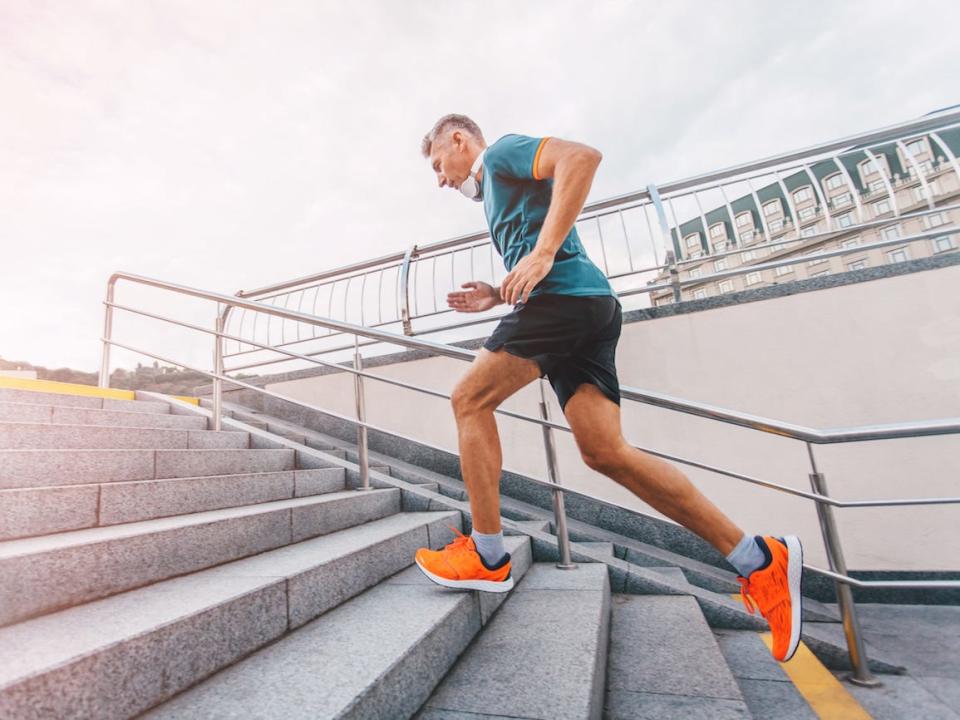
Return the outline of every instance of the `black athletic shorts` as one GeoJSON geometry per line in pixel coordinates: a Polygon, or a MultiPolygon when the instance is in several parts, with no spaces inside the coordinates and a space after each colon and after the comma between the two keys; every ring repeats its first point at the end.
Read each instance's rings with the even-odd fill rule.
{"type": "Polygon", "coordinates": [[[526,303],[518,303],[512,311],[503,317],[483,346],[490,352],[502,347],[513,355],[535,360],[555,391],[562,409],[582,383],[594,384],[615,403],[620,404],[620,391],[615,365],[615,352],[621,331],[622,306],[618,298],[612,295],[578,296],[545,293],[529,297],[526,303]]]}

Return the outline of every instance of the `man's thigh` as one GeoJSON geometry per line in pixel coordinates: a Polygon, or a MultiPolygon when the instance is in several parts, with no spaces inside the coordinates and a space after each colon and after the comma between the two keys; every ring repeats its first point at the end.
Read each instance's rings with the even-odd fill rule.
{"type": "Polygon", "coordinates": [[[454,393],[454,400],[460,399],[472,405],[497,407],[507,398],[523,387],[541,376],[541,369],[536,361],[514,355],[501,348],[492,352],[482,347],[469,369],[457,384],[454,393]]]}

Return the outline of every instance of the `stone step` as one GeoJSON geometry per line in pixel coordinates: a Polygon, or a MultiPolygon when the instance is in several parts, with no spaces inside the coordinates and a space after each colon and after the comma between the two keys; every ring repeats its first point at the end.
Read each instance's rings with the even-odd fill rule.
{"type": "Polygon", "coordinates": [[[232,431],[217,432],[205,430],[165,429],[34,423],[19,423],[1,422],[0,427],[0,449],[185,449],[248,448],[250,439],[247,433],[232,431]]]}
{"type": "Polygon", "coordinates": [[[0,388],[0,402],[10,402],[29,403],[82,408],[165,414],[170,413],[170,406],[165,402],[153,400],[126,400],[34,391],[8,388],[0,388]]]}
{"type": "Polygon", "coordinates": [[[610,587],[606,567],[600,563],[585,563],[572,570],[559,570],[551,564],[535,563],[494,617],[446,676],[415,717],[419,720],[503,717],[554,720],[599,718],[603,703],[611,605],[610,587]]]}
{"type": "Polygon", "coordinates": [[[723,719],[752,717],[739,687],[695,599],[687,596],[644,596],[615,594],[612,605],[605,713],[620,720],[677,717],[695,717],[723,719]]]}
{"type": "Polygon", "coordinates": [[[0,422],[50,423],[57,424],[128,427],[173,428],[201,430],[207,429],[207,421],[204,417],[154,413],[133,412],[121,410],[107,410],[15,402],[0,402],[0,422]]]}
{"type": "MultiPolygon", "coordinates": [[[[460,525],[460,514],[453,511],[394,515],[182,577],[176,578],[0,629],[0,718],[129,718],[155,706],[329,610],[410,565],[418,546],[441,547],[453,537],[446,525],[460,525]]],[[[349,653],[305,684],[291,685],[285,681],[272,688],[294,696],[350,661],[349,653]]],[[[375,620],[376,612],[365,616],[366,621],[375,620]]]]}
{"type": "Polygon", "coordinates": [[[59,449],[55,450],[0,450],[0,489],[42,487],[125,481],[293,470],[295,466],[295,451],[288,449],[250,450],[232,449],[186,450],[101,450],[59,449]]]}
{"type": "Polygon", "coordinates": [[[715,630],[714,634],[727,663],[737,682],[748,708],[755,718],[775,718],[787,720],[816,720],[817,716],[764,644],[759,633],[747,631],[725,630],[715,630]]]}
{"type": "Polygon", "coordinates": [[[0,541],[99,526],[103,526],[314,495],[346,489],[345,471],[341,468],[321,469],[120,482],[54,487],[0,490],[0,541]]]}
{"type": "MultiPolygon", "coordinates": [[[[415,567],[411,567],[324,614],[285,637],[143,716],[151,720],[241,717],[275,717],[290,720],[321,718],[408,718],[418,709],[457,658],[487,623],[498,606],[504,607],[509,594],[449,591],[432,583],[415,567]]],[[[530,565],[529,541],[525,538],[508,538],[505,544],[514,557],[512,571],[519,580],[530,565]]]]}
{"type": "Polygon", "coordinates": [[[159,581],[259,553],[393,514],[400,511],[400,492],[396,489],[347,491],[171,517],[2,542],[0,546],[0,625],[10,624],[159,581]]]}

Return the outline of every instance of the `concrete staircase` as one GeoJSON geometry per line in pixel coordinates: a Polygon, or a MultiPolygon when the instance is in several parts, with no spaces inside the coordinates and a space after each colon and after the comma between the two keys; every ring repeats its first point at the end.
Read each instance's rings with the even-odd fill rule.
{"type": "MultiPolygon", "coordinates": [[[[360,491],[355,449],[340,440],[236,407],[223,432],[209,431],[206,410],[158,396],[132,401],[0,389],[0,718],[25,718],[537,718],[760,717],[769,698],[731,660],[742,648],[761,649],[756,618],[744,614],[727,594],[731,579],[710,564],[637,540],[624,554],[625,537],[574,524],[576,570],[557,569],[548,514],[515,500],[506,502],[504,523],[517,586],[508,595],[454,591],[434,585],[411,563],[418,546],[441,547],[470,526],[469,507],[454,479],[377,454],[372,457],[372,490],[360,491]]],[[[781,699],[802,717],[809,708],[780,676],[781,699]]],[[[810,617],[835,626],[831,608],[814,607],[810,617]]],[[[767,655],[766,673],[780,670],[767,655]]]]}

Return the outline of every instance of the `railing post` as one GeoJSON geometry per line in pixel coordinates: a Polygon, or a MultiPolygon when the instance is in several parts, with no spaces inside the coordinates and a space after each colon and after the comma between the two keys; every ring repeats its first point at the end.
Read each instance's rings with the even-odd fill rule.
{"type": "MultiPolygon", "coordinates": [[[[847,678],[852,683],[868,687],[877,687],[881,684],[870,671],[851,587],[844,582],[836,581],[836,590],[853,673],[847,678]]],[[[832,506],[822,501],[817,501],[816,506],[830,568],[833,572],[847,576],[847,569],[835,520],[832,506]]],[[[806,442],[812,470],[809,476],[814,493],[829,497],[824,475],[817,470],[811,444],[806,442]]]]}
{"type": "Polygon", "coordinates": [[[679,277],[679,272],[675,256],[673,251],[668,251],[666,258],[668,265],[668,270],[670,278],[670,282],[673,294],[673,302],[678,304],[681,300],[681,289],[679,277]]]}
{"type": "Polygon", "coordinates": [[[409,293],[409,272],[412,259],[416,256],[417,250],[417,245],[412,245],[406,252],[403,259],[400,272],[399,302],[400,308],[402,326],[404,334],[409,336],[413,335],[411,320],[409,293]]]}
{"type": "MultiPolygon", "coordinates": [[[[223,350],[223,339],[224,323],[225,317],[218,304],[215,324],[216,334],[214,340],[214,374],[221,377],[224,371],[223,350]]],[[[222,380],[218,377],[213,378],[213,430],[219,432],[222,428],[222,380]]]]}
{"type": "Polygon", "coordinates": [[[108,283],[106,298],[102,344],[101,366],[97,385],[101,388],[109,388],[110,343],[112,339],[112,321],[115,281],[112,277],[108,283]]]}
{"type": "MultiPolygon", "coordinates": [[[[367,427],[363,424],[365,420],[365,407],[363,379],[359,374],[354,374],[354,381],[357,419],[359,420],[357,433],[358,441],[358,463],[360,468],[361,484],[360,490],[370,490],[367,435],[367,427]]],[[[362,359],[359,349],[359,336],[355,334],[354,370],[362,370],[362,359]]]]}
{"type": "MultiPolygon", "coordinates": [[[[552,491],[558,542],[559,560],[556,566],[561,569],[574,569],[578,566],[571,560],[570,544],[567,527],[563,491],[559,488],[560,484],[559,480],[555,448],[552,433],[552,428],[542,425],[549,480],[557,487],[552,491]]],[[[541,419],[549,420],[549,411],[546,401],[543,380],[538,381],[541,396],[540,409],[541,419]]]]}
{"type": "Polygon", "coordinates": [[[680,249],[678,241],[672,235],[659,192],[655,184],[650,184],[647,188],[650,198],[656,212],[661,236],[661,242],[664,253],[665,262],[668,266],[668,270],[673,293],[673,302],[678,303],[681,299],[681,291],[677,261],[680,256],[680,249]]]}

